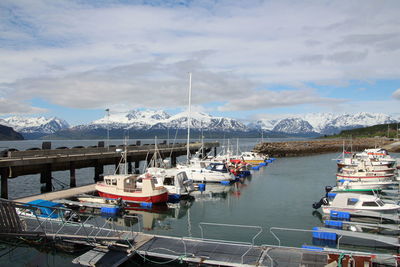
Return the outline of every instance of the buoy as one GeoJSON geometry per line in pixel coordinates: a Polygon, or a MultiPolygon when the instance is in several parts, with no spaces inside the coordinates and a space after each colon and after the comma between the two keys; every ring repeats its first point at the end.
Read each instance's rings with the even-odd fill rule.
{"type": "Polygon", "coordinates": [[[206,188],[206,184],[202,183],[200,184],[198,184],[198,190],[202,192],[205,191],[206,188]]]}
{"type": "Polygon", "coordinates": [[[221,181],[221,184],[224,185],[230,185],[230,181],[221,181]]]}

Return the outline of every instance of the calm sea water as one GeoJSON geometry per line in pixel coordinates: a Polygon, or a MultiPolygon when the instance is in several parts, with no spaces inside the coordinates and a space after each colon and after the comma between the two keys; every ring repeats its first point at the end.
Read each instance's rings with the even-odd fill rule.
{"type": "MultiPolygon", "coordinates": [[[[339,155],[335,154],[325,154],[321,155],[287,158],[280,158],[268,166],[253,172],[252,176],[230,186],[215,185],[207,184],[205,193],[195,196],[194,201],[182,201],[181,203],[171,204],[169,208],[158,212],[146,211],[141,212],[144,222],[145,232],[164,235],[196,237],[201,237],[200,227],[202,222],[208,223],[229,224],[224,226],[208,225],[203,225],[203,233],[205,238],[250,242],[258,230],[230,225],[253,226],[260,226],[263,230],[256,240],[256,244],[267,244],[278,245],[278,242],[270,232],[272,230],[279,238],[282,246],[300,246],[304,244],[312,245],[311,233],[295,232],[284,230],[273,230],[272,227],[291,228],[311,230],[315,226],[321,226],[320,213],[314,211],[312,203],[319,200],[324,194],[324,186],[335,184],[335,177],[336,165],[334,159],[339,155]]],[[[0,258],[0,266],[11,263],[15,266],[74,266],[70,263],[76,255],[39,251],[33,248],[19,247],[8,254],[10,245],[0,244],[0,255],[8,253],[0,258]]],[[[13,197],[35,194],[40,192],[39,177],[27,176],[17,178],[10,181],[10,193],[13,197]]],[[[11,146],[23,148],[36,146],[40,147],[42,141],[25,141],[21,142],[1,142],[0,146],[11,146]]],[[[87,184],[93,182],[93,170],[80,170],[77,174],[78,184],[87,184]]],[[[93,145],[98,141],[53,141],[53,147],[60,146],[93,145]]],[[[258,139],[240,139],[241,150],[250,149],[261,140],[258,139]]],[[[61,181],[68,183],[68,174],[64,172],[57,172],[52,175],[61,181]]],[[[122,140],[116,140],[111,143],[121,144],[122,140]]],[[[397,158],[400,154],[392,154],[397,158]]],[[[116,219],[123,223],[123,219],[116,219]]]]}

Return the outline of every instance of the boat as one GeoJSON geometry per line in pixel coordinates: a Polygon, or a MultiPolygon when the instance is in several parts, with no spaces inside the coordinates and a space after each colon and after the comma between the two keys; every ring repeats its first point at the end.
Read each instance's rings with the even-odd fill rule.
{"type": "Polygon", "coordinates": [[[147,175],[151,175],[153,181],[156,186],[162,186],[166,188],[168,192],[169,198],[177,199],[189,196],[191,192],[195,190],[192,180],[188,179],[187,175],[185,171],[180,171],[175,168],[167,168],[151,167],[147,168],[146,172],[138,177],[137,182],[137,187],[142,189],[143,184],[143,180],[147,175]]]}
{"type": "Polygon", "coordinates": [[[116,199],[121,199],[128,203],[130,202],[137,203],[145,202],[146,203],[166,203],[168,200],[168,192],[166,188],[162,186],[156,187],[154,183],[153,179],[149,174],[146,178],[142,178],[142,187],[140,188],[137,187],[137,183],[138,175],[126,174],[115,174],[113,175],[108,175],[104,176],[104,181],[98,182],[96,183],[95,188],[98,192],[101,197],[116,199]]]}
{"type": "Polygon", "coordinates": [[[260,163],[264,163],[268,158],[255,152],[242,152],[238,157],[238,158],[247,163],[249,163],[253,165],[259,165],[260,163]]]}
{"type": "MultiPolygon", "coordinates": [[[[341,193],[336,195],[331,201],[326,198],[321,199],[321,205],[323,212],[328,214],[332,211],[359,211],[357,210],[371,211],[385,213],[392,213],[397,212],[400,208],[400,206],[396,204],[389,204],[384,202],[378,197],[374,195],[370,195],[351,193],[341,193]]],[[[320,208],[315,205],[314,208],[320,208]]]]}
{"type": "Polygon", "coordinates": [[[188,165],[177,165],[178,170],[186,172],[188,178],[196,182],[209,182],[228,183],[232,182],[236,179],[230,172],[226,164],[227,163],[213,162],[203,161],[199,159],[192,159],[188,165]]]}
{"type": "Polygon", "coordinates": [[[345,179],[337,181],[337,186],[333,187],[332,186],[331,192],[337,193],[342,192],[377,192],[387,188],[395,184],[393,181],[379,181],[375,182],[361,181],[356,181],[344,180],[345,179]]]}

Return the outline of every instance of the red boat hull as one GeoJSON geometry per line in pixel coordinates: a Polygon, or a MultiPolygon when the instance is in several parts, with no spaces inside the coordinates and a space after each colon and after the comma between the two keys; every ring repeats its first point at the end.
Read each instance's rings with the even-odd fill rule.
{"type": "Polygon", "coordinates": [[[106,193],[99,191],[98,192],[101,197],[107,198],[116,199],[122,198],[120,199],[130,202],[138,202],[157,203],[164,203],[168,201],[168,192],[163,193],[159,195],[142,197],[132,197],[120,195],[110,194],[111,193],[106,193]]]}

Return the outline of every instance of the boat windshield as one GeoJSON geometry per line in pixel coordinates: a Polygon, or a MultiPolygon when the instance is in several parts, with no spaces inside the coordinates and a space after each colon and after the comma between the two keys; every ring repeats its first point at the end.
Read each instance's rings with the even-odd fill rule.
{"type": "Polygon", "coordinates": [[[228,172],[226,166],[223,164],[219,164],[213,163],[206,167],[208,168],[205,169],[209,170],[221,172],[225,173],[228,172]]]}
{"type": "Polygon", "coordinates": [[[365,202],[361,205],[364,206],[371,207],[375,207],[380,206],[374,201],[367,201],[369,202],[365,202]]]}
{"type": "Polygon", "coordinates": [[[379,199],[380,200],[376,200],[376,203],[380,206],[384,206],[384,202],[383,201],[379,199]]]}

